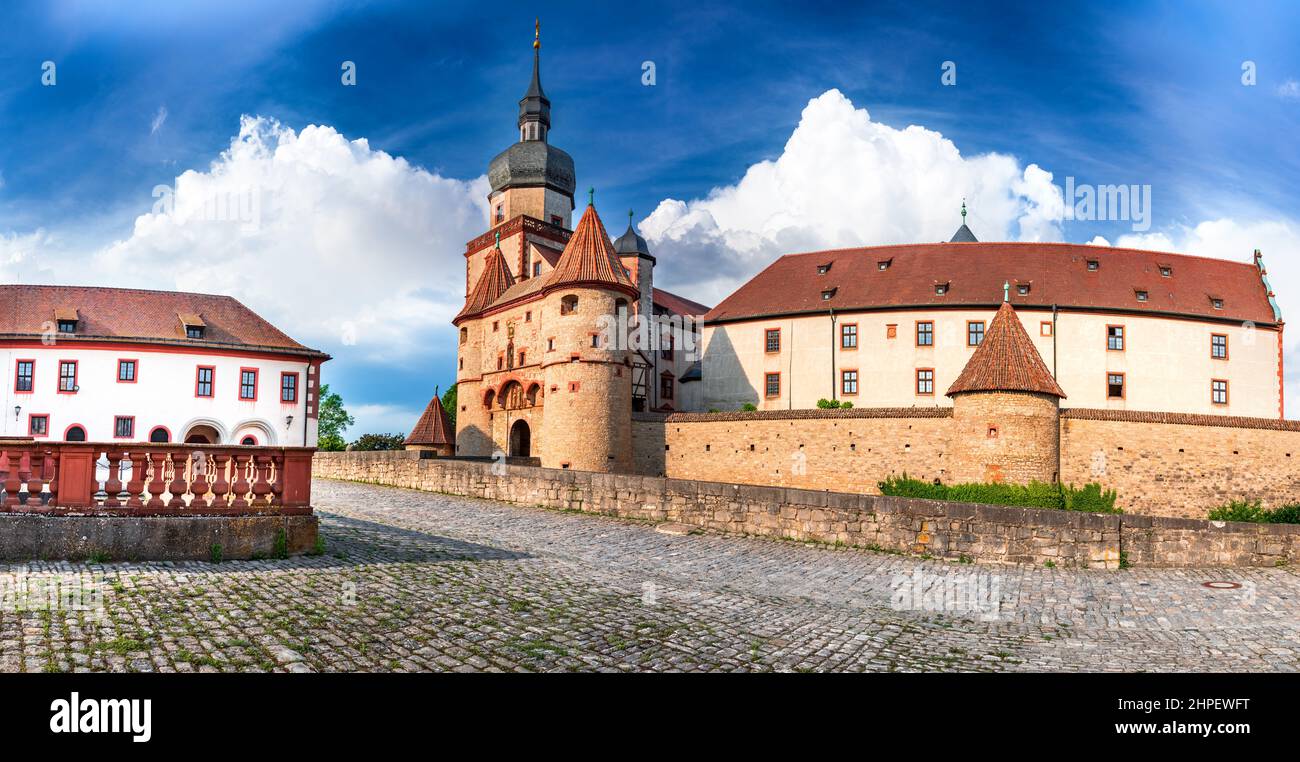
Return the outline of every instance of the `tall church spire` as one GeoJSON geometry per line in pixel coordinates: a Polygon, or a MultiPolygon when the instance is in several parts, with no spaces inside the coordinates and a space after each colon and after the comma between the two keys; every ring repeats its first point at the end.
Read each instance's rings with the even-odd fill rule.
{"type": "Polygon", "coordinates": [[[551,124],[550,117],[550,101],[544,94],[540,80],[540,23],[538,19],[535,23],[534,60],[532,76],[528,89],[520,102],[518,125],[520,129],[520,141],[545,141],[551,124]]]}

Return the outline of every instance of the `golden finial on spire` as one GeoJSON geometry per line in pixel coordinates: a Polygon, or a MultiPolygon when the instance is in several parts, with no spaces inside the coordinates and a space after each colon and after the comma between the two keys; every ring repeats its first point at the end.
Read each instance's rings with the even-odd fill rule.
{"type": "Polygon", "coordinates": [[[540,48],[540,20],[538,17],[535,21],[535,38],[533,46],[536,50],[540,48]]]}

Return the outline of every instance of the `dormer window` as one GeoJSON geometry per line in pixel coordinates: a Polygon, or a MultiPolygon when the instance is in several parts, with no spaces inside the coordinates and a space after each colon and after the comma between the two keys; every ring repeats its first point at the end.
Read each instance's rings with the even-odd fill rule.
{"type": "Polygon", "coordinates": [[[817,274],[822,275],[828,273],[832,266],[831,262],[826,264],[822,264],[817,267],[817,274]]]}
{"type": "Polygon", "coordinates": [[[76,309],[66,308],[60,308],[55,310],[55,318],[56,328],[59,333],[67,334],[71,334],[76,332],[79,320],[79,315],[76,309]]]}
{"type": "Polygon", "coordinates": [[[178,316],[184,328],[186,339],[201,339],[205,338],[206,326],[203,320],[196,314],[179,314],[178,316]]]}
{"type": "Polygon", "coordinates": [[[1224,309],[1224,303],[1223,299],[1219,298],[1211,297],[1210,300],[1213,309],[1220,310],[1224,309]]]}
{"type": "Polygon", "coordinates": [[[943,283],[939,284],[935,284],[934,288],[936,296],[943,296],[947,294],[949,287],[949,283],[943,283]]]}
{"type": "Polygon", "coordinates": [[[1087,271],[1094,272],[1099,270],[1100,264],[1098,260],[1093,260],[1089,259],[1091,260],[1087,260],[1087,271]]]}
{"type": "Polygon", "coordinates": [[[837,288],[832,288],[821,291],[821,296],[824,301],[829,300],[835,296],[837,288]]]}
{"type": "Polygon", "coordinates": [[[1161,276],[1167,278],[1172,276],[1172,267],[1167,265],[1159,265],[1159,272],[1161,276]]]}
{"type": "Polygon", "coordinates": [[[880,260],[877,264],[878,270],[883,271],[887,270],[892,264],[892,259],[885,260],[880,260]]]}
{"type": "Polygon", "coordinates": [[[1030,284],[1022,283],[1017,285],[1017,293],[1022,296],[1030,294],[1030,284]]]}
{"type": "Polygon", "coordinates": [[[1148,301],[1149,295],[1147,291],[1143,290],[1136,290],[1135,294],[1137,301],[1142,302],[1148,301]]]}

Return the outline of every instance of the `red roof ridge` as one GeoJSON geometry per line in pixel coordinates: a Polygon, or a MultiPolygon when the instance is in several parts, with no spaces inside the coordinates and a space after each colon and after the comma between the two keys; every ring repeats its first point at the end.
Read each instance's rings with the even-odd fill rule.
{"type": "Polygon", "coordinates": [[[1004,301],[990,323],[981,342],[947,392],[947,396],[976,391],[1006,391],[1039,393],[1064,398],[1065,394],[1049,371],[1010,303],[1004,301]]]}
{"type": "Polygon", "coordinates": [[[31,284],[14,283],[10,284],[0,284],[0,289],[68,289],[106,291],[126,293],[159,294],[170,294],[184,296],[194,296],[224,299],[243,304],[240,300],[227,294],[220,294],[192,291],[182,291],[163,289],[147,289],[141,288],[66,284],[31,284]]]}
{"type": "Polygon", "coordinates": [[[903,249],[936,246],[986,247],[993,246],[1043,246],[1084,249],[1111,252],[1128,252],[1171,256],[1183,259],[1194,259],[1205,261],[1221,262],[1255,268],[1252,251],[1252,261],[1245,261],[1202,255],[1173,252],[1159,249],[1145,249],[1130,247],[1103,246],[1086,243],[1015,241],[985,241],[963,242],[940,241],[936,242],[919,242],[842,247],[829,249],[786,253],[778,257],[774,262],[789,258],[806,256],[834,254],[849,252],[865,252],[892,249],[903,249]]]}

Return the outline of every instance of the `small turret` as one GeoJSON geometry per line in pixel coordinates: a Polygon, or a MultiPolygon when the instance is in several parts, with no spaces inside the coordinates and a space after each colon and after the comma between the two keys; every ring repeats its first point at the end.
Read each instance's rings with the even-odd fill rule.
{"type": "Polygon", "coordinates": [[[962,223],[949,242],[978,242],[978,240],[970,229],[966,224],[967,211],[965,201],[963,200],[961,211],[962,223]]]}

